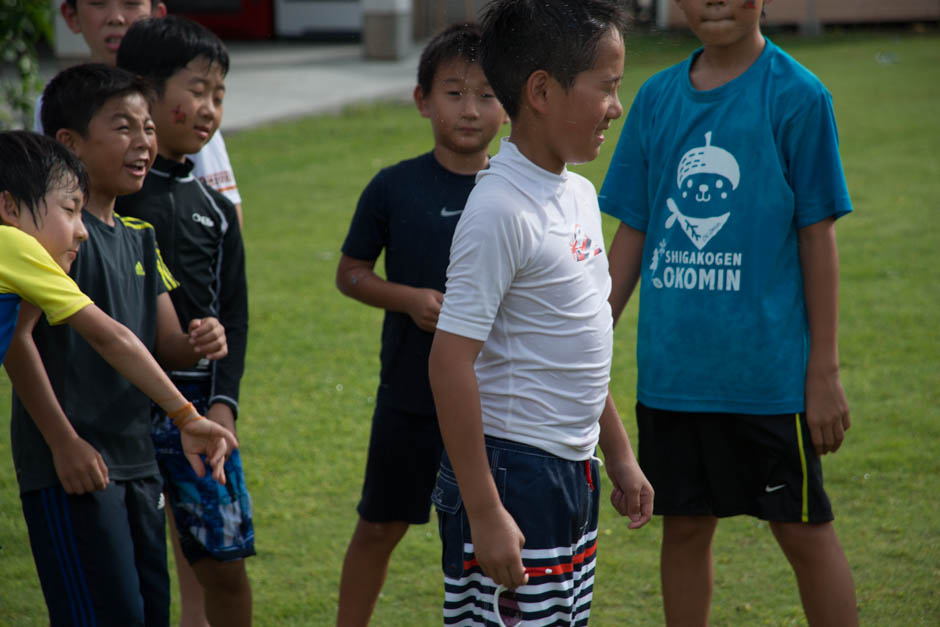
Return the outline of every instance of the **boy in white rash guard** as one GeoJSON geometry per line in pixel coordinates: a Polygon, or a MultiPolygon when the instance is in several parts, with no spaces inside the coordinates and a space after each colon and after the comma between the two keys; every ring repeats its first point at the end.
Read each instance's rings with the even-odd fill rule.
{"type": "Polygon", "coordinates": [[[483,19],[483,68],[512,122],[511,135],[478,178],[454,235],[444,301],[430,357],[429,372],[445,450],[433,499],[439,512],[445,584],[444,624],[492,624],[500,613],[527,623],[586,625],[593,593],[600,473],[594,451],[598,443],[604,452],[607,473],[613,483],[612,504],[638,528],[651,517],[653,493],[637,462],[608,389],[613,323],[608,300],[610,281],[595,190],[590,182],[565,167],[596,158],[607,126],[623,113],[617,94],[623,70],[623,12],[613,1],[499,0],[490,4],[483,19]],[[498,609],[491,600],[503,587],[512,590],[499,597],[498,609]]]}

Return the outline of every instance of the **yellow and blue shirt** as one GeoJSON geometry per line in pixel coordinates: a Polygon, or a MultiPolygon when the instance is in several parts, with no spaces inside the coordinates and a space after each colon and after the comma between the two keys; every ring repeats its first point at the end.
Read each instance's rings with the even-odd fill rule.
{"type": "Polygon", "coordinates": [[[17,320],[20,300],[24,299],[34,304],[43,311],[51,325],[60,324],[93,302],[78,287],[34,237],[11,226],[0,226],[0,363],[2,363],[10,343],[17,320]]]}

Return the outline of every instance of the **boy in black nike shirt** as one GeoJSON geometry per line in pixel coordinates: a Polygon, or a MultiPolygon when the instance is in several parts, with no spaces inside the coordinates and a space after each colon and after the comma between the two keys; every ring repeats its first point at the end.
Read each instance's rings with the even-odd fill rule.
{"type": "MultiPolygon", "coordinates": [[[[117,66],[150,80],[157,93],[152,109],[158,142],[158,154],[140,192],[119,199],[117,211],[152,223],[165,261],[181,285],[171,296],[181,322],[195,316],[216,315],[225,327],[229,352],[224,359],[171,373],[171,378],[206,416],[234,432],[246,349],[248,316],[244,250],[235,207],[229,200],[194,177],[188,155],[199,152],[220,126],[229,56],[221,40],[205,28],[185,18],[170,16],[136,21],[124,36],[117,54],[117,66]]],[[[174,543],[178,537],[177,565],[183,582],[189,574],[188,562],[203,593],[205,616],[210,624],[235,626],[251,624],[251,589],[243,558],[255,554],[251,504],[238,451],[224,465],[229,482],[222,489],[195,476],[184,462],[175,425],[159,410],[154,422],[154,444],[175,526],[174,543]]],[[[194,601],[184,598],[184,606],[194,601]]]]}
{"type": "Polygon", "coordinates": [[[345,242],[336,275],[337,288],[347,296],[386,310],[382,334],[381,371],[358,521],[345,556],[339,597],[338,626],[367,624],[382,587],[393,550],[411,524],[423,524],[429,520],[430,497],[440,460],[442,446],[427,374],[428,353],[441,306],[452,235],[478,172],[487,166],[489,144],[507,118],[479,65],[480,35],[477,25],[454,25],[431,40],[422,53],[413,99],[422,115],[430,119],[434,140],[433,151],[380,171],[362,193],[345,242]],[[379,277],[372,269],[384,247],[386,279],[379,277]]]}

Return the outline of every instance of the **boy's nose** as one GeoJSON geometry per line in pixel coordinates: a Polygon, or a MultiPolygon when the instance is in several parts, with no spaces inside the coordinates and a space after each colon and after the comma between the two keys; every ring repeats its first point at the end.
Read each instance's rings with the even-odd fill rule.
{"type": "Polygon", "coordinates": [[[207,119],[215,119],[221,117],[221,105],[217,105],[210,97],[202,101],[198,110],[198,113],[207,119]]]}
{"type": "Polygon", "coordinates": [[[122,25],[126,23],[126,20],[123,14],[117,6],[114,6],[107,16],[107,23],[110,25],[122,25]]]}
{"type": "Polygon", "coordinates": [[[82,212],[79,212],[79,217],[76,222],[77,222],[74,232],[74,236],[75,240],[79,242],[83,242],[88,239],[88,232],[83,223],[80,216],[82,212]]]}
{"type": "Polygon", "coordinates": [[[132,144],[134,148],[141,148],[150,146],[152,144],[156,145],[156,139],[154,135],[148,135],[146,131],[141,127],[137,132],[132,135],[132,144]]]}
{"type": "Polygon", "coordinates": [[[610,110],[610,119],[616,119],[622,116],[624,111],[623,106],[620,100],[617,92],[614,92],[613,99],[610,110]]]}
{"type": "Polygon", "coordinates": [[[475,97],[471,96],[464,99],[464,104],[463,108],[462,113],[464,117],[474,118],[478,117],[479,113],[475,97]]]}

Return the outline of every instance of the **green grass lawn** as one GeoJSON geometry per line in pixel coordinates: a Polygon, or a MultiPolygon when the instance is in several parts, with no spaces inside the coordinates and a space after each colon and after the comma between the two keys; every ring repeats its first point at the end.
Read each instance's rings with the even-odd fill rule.
{"type": "MultiPolygon", "coordinates": [[[[836,33],[815,41],[781,35],[773,38],[824,81],[834,96],[845,169],[856,212],[838,223],[841,264],[841,372],[852,410],[853,425],[843,449],[824,460],[826,484],[837,515],[836,525],[855,576],[861,619],[865,625],[940,625],[940,497],[940,216],[940,38],[935,34],[836,33]]],[[[381,312],[340,296],[333,281],[340,248],[360,191],[378,169],[431,148],[428,124],[409,106],[388,103],[262,128],[226,137],[245,204],[251,327],[239,436],[255,507],[258,556],[248,561],[258,625],[326,625],[334,620],[341,561],[355,520],[377,378],[381,312]]],[[[722,522],[716,538],[716,580],[712,619],[714,625],[804,625],[794,577],[764,523],[739,517],[722,522]]],[[[662,625],[658,561],[659,521],[632,532],[605,502],[602,506],[593,625],[662,625]]],[[[8,428],[0,436],[0,625],[42,625],[47,620],[28,545],[9,450],[8,428]]],[[[439,625],[442,590],[436,525],[413,528],[395,554],[374,625],[439,625]]],[[[694,44],[682,37],[635,37],[629,41],[622,95],[626,107],[647,75],[687,56],[694,44]]],[[[618,327],[611,387],[633,438],[635,302],[618,327]]],[[[598,161],[577,169],[600,185],[621,125],[616,122],[598,161]]],[[[0,374],[0,407],[9,407],[9,383],[0,374]]],[[[605,221],[608,242],[617,225],[605,221]]]]}

